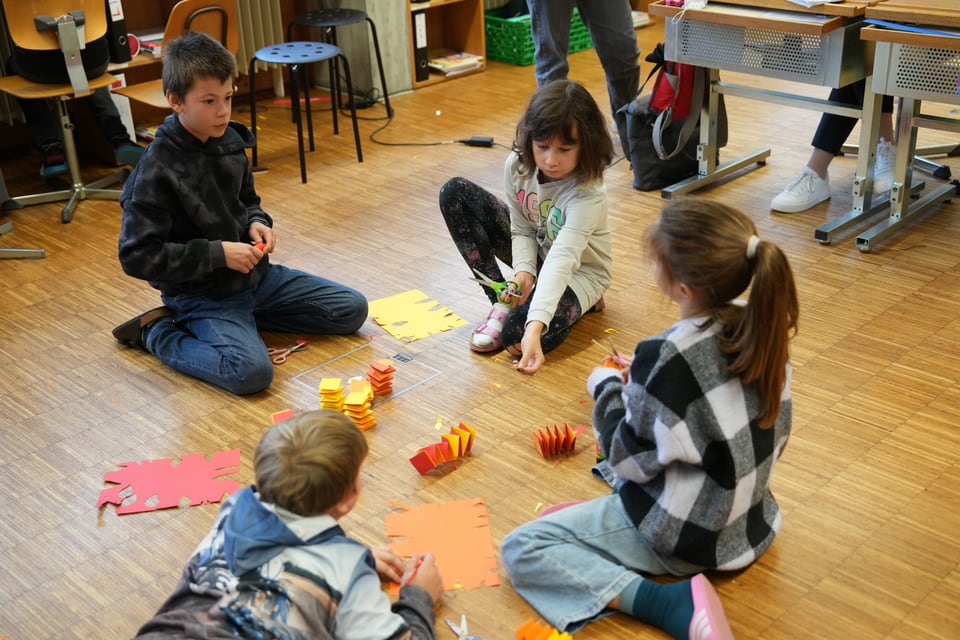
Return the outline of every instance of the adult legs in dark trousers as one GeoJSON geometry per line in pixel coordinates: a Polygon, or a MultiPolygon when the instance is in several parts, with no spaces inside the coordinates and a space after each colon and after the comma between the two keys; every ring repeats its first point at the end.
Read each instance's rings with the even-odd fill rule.
{"type": "MultiPolygon", "coordinates": [[[[829,183],[828,168],[833,159],[841,152],[842,147],[858,122],[856,118],[824,113],[812,141],[813,150],[807,164],[771,203],[771,210],[788,213],[804,211],[830,198],[831,194],[829,183]]],[[[893,121],[893,97],[883,96],[879,131],[880,137],[875,160],[873,190],[876,195],[891,190],[896,152],[893,121]]],[[[865,79],[830,91],[829,100],[862,109],[865,89],[865,79]]]]}
{"type": "MultiPolygon", "coordinates": [[[[43,157],[40,173],[46,177],[62,174],[68,171],[59,123],[48,100],[18,100],[27,123],[33,133],[35,145],[41,150],[43,157]]],[[[106,139],[114,147],[116,160],[120,164],[134,166],[144,149],[131,140],[113,100],[109,88],[104,87],[94,91],[85,98],[96,123],[106,139]]],[[[55,84],[70,82],[61,51],[42,51],[28,50],[16,47],[8,62],[9,71],[34,82],[55,84]]],[[[81,55],[87,78],[95,78],[105,73],[109,60],[109,52],[105,38],[87,44],[81,55]]]]}
{"type": "Polygon", "coordinates": [[[535,72],[538,86],[542,86],[554,80],[567,78],[569,67],[567,60],[572,12],[575,6],[578,10],[580,17],[590,33],[593,46],[604,70],[612,114],[635,98],[639,87],[640,67],[638,60],[640,54],[632,20],[632,10],[629,0],[526,0],[531,18],[531,32],[535,47],[535,72]]]}

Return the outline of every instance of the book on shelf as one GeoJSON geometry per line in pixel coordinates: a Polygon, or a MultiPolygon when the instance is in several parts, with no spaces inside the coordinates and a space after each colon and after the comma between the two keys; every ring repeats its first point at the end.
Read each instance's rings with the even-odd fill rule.
{"type": "Polygon", "coordinates": [[[136,31],[132,32],[136,37],[140,46],[140,54],[146,55],[155,58],[160,58],[162,50],[163,31],[158,31],[151,29],[146,30],[136,31]]]}
{"type": "Polygon", "coordinates": [[[483,56],[466,52],[447,49],[429,51],[428,66],[431,70],[436,71],[444,75],[452,75],[482,68],[484,61],[483,56]]]}
{"type": "Polygon", "coordinates": [[[156,136],[157,125],[152,125],[140,124],[135,127],[136,135],[138,139],[148,143],[153,141],[156,136]]]}

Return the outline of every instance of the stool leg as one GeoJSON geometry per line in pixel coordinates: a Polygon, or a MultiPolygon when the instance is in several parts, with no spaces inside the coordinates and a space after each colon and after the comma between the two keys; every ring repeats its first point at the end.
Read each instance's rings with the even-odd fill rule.
{"type": "Polygon", "coordinates": [[[336,57],[331,57],[328,61],[328,67],[330,79],[330,96],[333,126],[333,133],[338,136],[339,130],[338,115],[340,99],[339,94],[339,81],[334,79],[339,77],[339,69],[336,57]]]}
{"type": "Polygon", "coordinates": [[[383,91],[384,101],[388,118],[393,117],[393,111],[389,99],[389,94],[386,83],[383,64],[379,44],[376,28],[374,23],[368,16],[366,20],[370,28],[374,46],[375,53],[378,65],[381,84],[383,91]]]}
{"type": "MultiPolygon", "coordinates": [[[[335,93],[336,99],[336,108],[340,110],[343,106],[342,95],[342,89],[340,85],[339,75],[339,71],[336,58],[332,58],[331,60],[335,74],[331,79],[331,87],[336,87],[335,93]]],[[[335,27],[331,27],[328,29],[329,43],[338,47],[337,36],[335,27]]],[[[353,99],[352,95],[348,98],[353,99]]]]}
{"type": "Polygon", "coordinates": [[[315,151],[315,144],[312,117],[312,112],[309,89],[310,82],[308,65],[304,65],[302,69],[302,74],[301,87],[303,88],[304,102],[304,111],[305,109],[309,141],[309,149],[311,152],[315,151]]]}
{"type": "Polygon", "coordinates": [[[353,124],[353,128],[358,162],[362,162],[361,140],[360,139],[356,109],[356,102],[353,98],[352,83],[351,76],[347,59],[342,53],[337,56],[343,64],[348,93],[351,97],[350,102],[350,107],[353,124]]]}
{"type": "Polygon", "coordinates": [[[258,161],[258,137],[256,123],[256,102],[255,79],[255,68],[256,58],[252,58],[249,64],[250,98],[251,128],[254,138],[254,142],[252,150],[252,166],[256,168],[258,161]]]}
{"type": "Polygon", "coordinates": [[[291,103],[293,111],[293,116],[297,127],[298,147],[302,183],[307,183],[305,164],[305,157],[303,137],[302,122],[300,113],[298,80],[299,76],[299,65],[295,64],[290,67],[291,87],[291,103]]]}

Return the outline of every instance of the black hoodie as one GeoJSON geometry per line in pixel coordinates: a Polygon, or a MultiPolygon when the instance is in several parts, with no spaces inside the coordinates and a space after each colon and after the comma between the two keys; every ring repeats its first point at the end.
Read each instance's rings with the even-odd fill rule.
{"type": "Polygon", "coordinates": [[[261,208],[245,150],[253,146],[254,138],[249,128],[233,120],[223,136],[202,142],[183,127],[176,114],[171,114],[158,129],[155,141],[150,144],[125,184],[119,201],[123,209],[119,243],[119,260],[126,274],[146,280],[166,295],[199,294],[219,299],[256,286],[268,269],[269,262],[266,255],[249,274],[245,274],[226,268],[222,241],[250,242],[248,230],[252,222],[259,221],[270,228],[272,220],[261,208]]]}

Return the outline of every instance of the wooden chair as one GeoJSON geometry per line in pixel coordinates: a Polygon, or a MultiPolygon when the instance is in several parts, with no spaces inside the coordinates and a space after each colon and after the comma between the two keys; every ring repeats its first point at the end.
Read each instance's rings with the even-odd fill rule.
{"type": "Polygon", "coordinates": [[[106,73],[88,81],[80,57],[81,46],[105,36],[107,26],[106,6],[103,0],[3,0],[2,4],[11,38],[15,45],[25,49],[53,51],[62,50],[71,82],[66,84],[46,84],[33,82],[19,76],[0,77],[0,90],[21,99],[48,99],[57,103],[63,134],[64,147],[71,181],[69,188],[44,193],[14,197],[16,201],[26,205],[63,201],[68,201],[61,213],[62,223],[70,222],[74,211],[79,202],[85,199],[119,199],[120,190],[104,188],[123,181],[130,172],[126,169],[86,184],[81,179],[71,120],[67,106],[68,101],[88,95],[94,90],[113,84],[116,78],[106,73]]]}
{"type": "MultiPolygon", "coordinates": [[[[206,33],[217,39],[235,56],[239,47],[239,34],[237,24],[237,11],[236,0],[181,0],[172,9],[164,29],[163,42],[167,42],[181,35],[186,31],[198,31],[206,33]]],[[[162,79],[157,79],[139,83],[116,89],[116,93],[145,104],[162,109],[169,109],[170,106],[163,91],[162,79]]]]}

